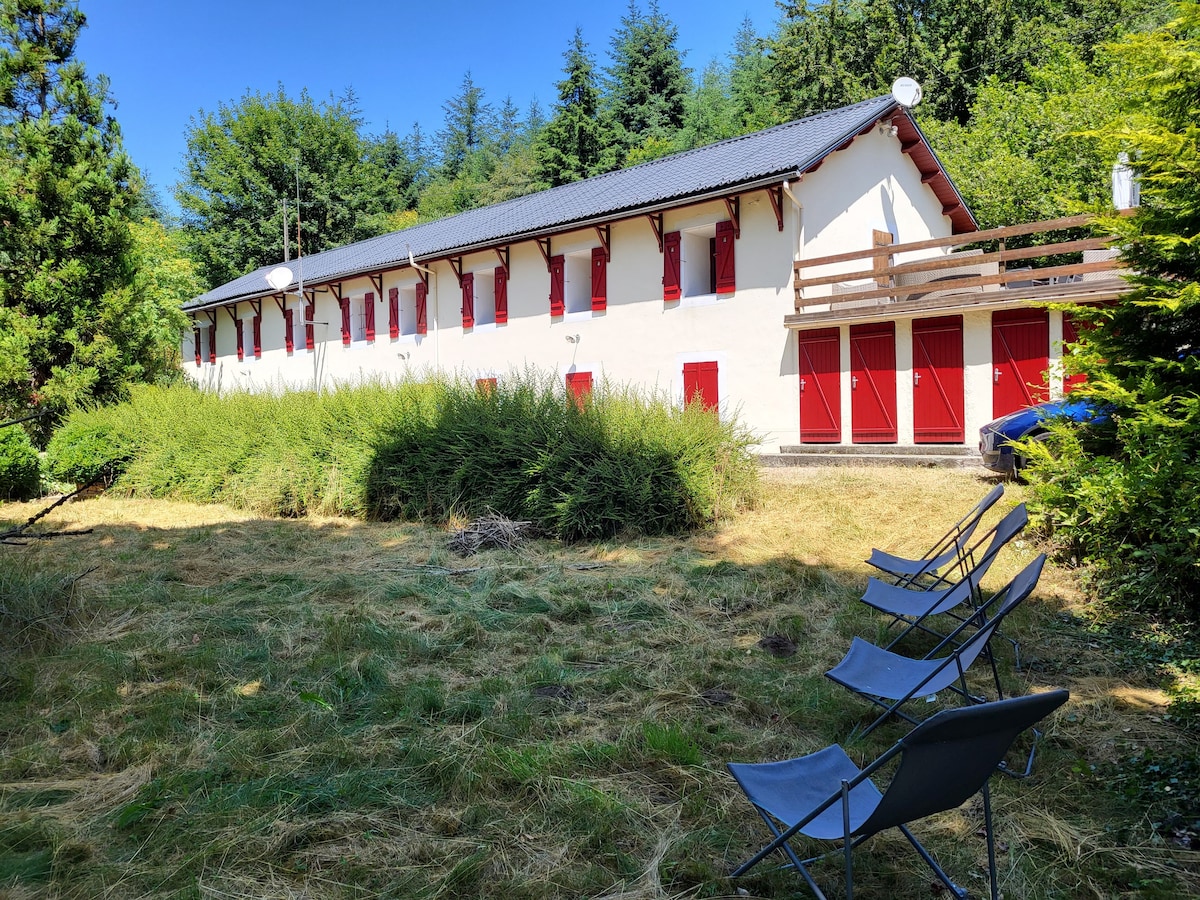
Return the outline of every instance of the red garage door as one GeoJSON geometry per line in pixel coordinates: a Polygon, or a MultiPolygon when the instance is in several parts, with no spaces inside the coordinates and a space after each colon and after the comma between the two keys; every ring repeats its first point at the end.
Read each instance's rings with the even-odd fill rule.
{"type": "Polygon", "coordinates": [[[800,391],[800,439],[802,443],[838,443],[841,439],[840,405],[840,335],[838,327],[798,332],[800,391]]]}
{"type": "Polygon", "coordinates": [[[896,379],[894,322],[850,326],[852,439],[853,443],[895,443],[897,439],[896,416],[896,379]]]}
{"type": "Polygon", "coordinates": [[[917,320],[913,321],[913,375],[914,439],[916,443],[962,443],[965,439],[964,415],[963,326],[961,315],[917,320]]]}
{"type": "Polygon", "coordinates": [[[992,343],[993,417],[997,418],[1021,408],[1043,402],[1048,396],[1046,373],[1049,363],[1049,322],[1047,310],[1023,309],[994,312],[992,320],[992,343]]]}

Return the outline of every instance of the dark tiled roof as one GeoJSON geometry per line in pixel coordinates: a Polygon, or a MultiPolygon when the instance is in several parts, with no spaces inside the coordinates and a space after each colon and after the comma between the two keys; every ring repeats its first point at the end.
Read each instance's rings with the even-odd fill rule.
{"type": "MultiPolygon", "coordinates": [[[[394,267],[408,260],[410,251],[416,260],[430,260],[473,249],[560,231],[584,223],[613,220],[657,207],[806,170],[897,106],[889,95],[548,190],[308,256],[303,258],[304,282],[315,284],[394,267]]],[[[270,293],[264,277],[275,266],[266,266],[212,290],[183,305],[188,311],[270,293]]]]}

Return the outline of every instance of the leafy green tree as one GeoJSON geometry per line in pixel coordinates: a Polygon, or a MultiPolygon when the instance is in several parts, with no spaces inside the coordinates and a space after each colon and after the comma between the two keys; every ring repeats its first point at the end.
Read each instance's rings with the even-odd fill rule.
{"type": "Polygon", "coordinates": [[[1110,56],[1093,54],[1089,64],[1076,47],[1063,43],[1048,62],[1028,70],[1023,83],[1005,82],[994,76],[981,84],[967,125],[923,117],[922,126],[950,174],[984,228],[1048,219],[1102,206],[1109,198],[1109,178],[1113,157],[1097,140],[1083,136],[1115,118],[1128,88],[1110,56]]]}
{"type": "MultiPolygon", "coordinates": [[[[145,307],[145,293],[137,283],[139,261],[130,224],[132,212],[143,205],[139,176],[122,147],[119,126],[107,111],[111,103],[105,78],[90,79],[75,53],[77,39],[87,20],[74,3],[63,0],[0,0],[0,223],[0,416],[10,416],[38,406],[57,414],[79,404],[117,399],[129,383],[161,373],[164,354],[179,341],[178,320],[153,303],[145,307]],[[131,335],[130,315],[145,334],[131,335]]],[[[39,440],[54,419],[43,416],[39,440]]]]}
{"type": "Polygon", "coordinates": [[[1111,408],[1108,426],[1087,430],[1058,429],[1050,450],[1037,450],[1031,473],[1040,509],[1077,554],[1095,563],[1112,598],[1139,610],[1176,621],[1200,622],[1200,398],[1200,179],[1200,13],[1197,0],[1182,0],[1175,21],[1152,33],[1133,36],[1111,48],[1134,77],[1128,96],[1132,104],[1121,127],[1106,133],[1110,148],[1127,150],[1140,181],[1141,205],[1134,216],[1109,216],[1101,226],[1113,235],[1132,274],[1133,290],[1114,304],[1073,313],[1090,321],[1071,360],[1089,376],[1084,390],[1111,408]]]}
{"type": "Polygon", "coordinates": [[[659,8],[656,0],[651,0],[648,12],[642,11],[636,0],[630,0],[630,5],[611,41],[612,64],[607,71],[606,106],[618,131],[619,142],[627,150],[649,139],[671,141],[683,123],[686,99],[691,87],[690,71],[683,66],[682,54],[677,45],[678,29],[659,8]]]}
{"type": "Polygon", "coordinates": [[[564,55],[564,79],[558,83],[558,100],[552,117],[541,132],[534,149],[537,179],[550,186],[557,186],[611,170],[617,166],[615,136],[608,113],[601,106],[601,98],[593,59],[583,38],[582,29],[577,28],[564,55]]]}
{"type": "MultiPolygon", "coordinates": [[[[394,180],[396,166],[389,167],[388,155],[396,148],[383,145],[370,150],[359,136],[359,120],[351,97],[316,104],[306,92],[293,100],[280,88],[273,94],[248,93],[235,105],[222,104],[214,114],[202,111],[193,119],[187,137],[184,179],[175,187],[187,242],[206,283],[212,287],[283,258],[283,216],[286,203],[292,238],[296,235],[297,178],[299,183],[301,251],[308,254],[375,235],[381,216],[395,211],[404,199],[394,180]]],[[[289,240],[290,256],[295,256],[295,241],[289,240]]]]}

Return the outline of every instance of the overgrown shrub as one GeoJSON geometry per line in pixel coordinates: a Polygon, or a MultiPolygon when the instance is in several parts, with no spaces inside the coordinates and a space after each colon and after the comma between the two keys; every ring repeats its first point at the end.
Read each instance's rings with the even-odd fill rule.
{"type": "Polygon", "coordinates": [[[698,407],[684,410],[630,391],[600,388],[584,404],[571,401],[557,380],[533,375],[504,381],[492,391],[482,392],[471,382],[368,383],[322,392],[217,395],[183,387],[137,389],[129,403],[72,416],[51,443],[54,477],[80,479],[108,459],[118,489],[142,495],[202,502],[223,502],[271,515],[332,514],[445,520],[454,514],[498,513],[535,522],[544,532],[567,539],[594,538],[628,530],[659,534],[700,527],[753,497],[757,470],[748,450],[751,440],[737,428],[698,407]]]}
{"type": "Polygon", "coordinates": [[[1056,425],[1048,445],[1026,447],[1033,464],[1026,470],[1034,495],[1034,505],[1072,555],[1093,565],[1104,593],[1111,602],[1161,619],[1200,622],[1200,399],[1175,398],[1117,416],[1113,445],[1097,453],[1092,432],[1056,425]]]}
{"type": "Polygon", "coordinates": [[[445,385],[433,416],[417,426],[393,429],[379,446],[369,490],[377,515],[444,519],[454,512],[472,515],[491,509],[514,518],[529,519],[546,532],[568,540],[610,536],[627,529],[649,534],[673,533],[701,527],[752,498],[757,472],[748,451],[749,437],[701,407],[676,408],[661,398],[646,398],[631,390],[601,387],[584,403],[573,402],[553,381],[529,377],[519,382],[503,382],[491,391],[480,391],[469,385],[445,385]]]}
{"type": "Polygon", "coordinates": [[[28,435],[22,428],[15,426],[0,428],[0,499],[20,500],[36,496],[40,490],[41,477],[39,456],[28,435]]]}
{"type": "Polygon", "coordinates": [[[47,473],[53,480],[83,485],[99,481],[109,484],[122,472],[135,453],[135,448],[126,417],[130,407],[128,403],[117,406],[77,412],[72,415],[53,435],[47,447],[47,473]]]}

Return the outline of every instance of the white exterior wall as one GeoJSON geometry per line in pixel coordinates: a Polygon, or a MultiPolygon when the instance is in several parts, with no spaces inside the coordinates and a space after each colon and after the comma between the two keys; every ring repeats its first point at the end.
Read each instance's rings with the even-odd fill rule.
{"type": "MultiPolygon", "coordinates": [[[[895,137],[871,129],[844,150],[830,155],[818,170],[789,184],[794,200],[784,195],[782,232],[765,190],[740,194],[740,238],[735,242],[736,292],[730,295],[699,294],[665,304],[662,296],[663,258],[649,220],[643,215],[611,224],[606,310],[570,312],[551,318],[548,299],[550,280],[542,253],[534,240],[510,245],[508,323],[461,328],[461,289],[448,261],[431,264],[426,335],[388,336],[388,292],[394,286],[411,292],[418,275],[408,267],[384,273],[380,291],[366,277],[344,280],[341,290],[355,306],[367,291],[375,294],[375,340],[342,345],[338,302],[327,288],[316,294],[315,353],[304,350],[302,328],[292,355],[285,350],[284,320],[274,298],[263,298],[262,358],[253,362],[249,331],[246,338],[247,361],[237,362],[232,322],[225,311],[218,310],[218,363],[194,367],[189,356],[186,369],[195,380],[218,389],[277,389],[350,382],[376,376],[402,378],[436,371],[502,379],[529,367],[556,372],[591,371],[596,382],[635,383],[682,401],[684,363],[716,361],[721,415],[736,415],[755,432],[765,453],[799,441],[798,341],[782,320],[794,312],[793,262],[798,259],[872,246],[872,229],[890,231],[897,242],[951,234],[950,221],[895,137]]],[[[714,201],[664,212],[663,231],[682,231],[683,267],[693,263],[706,243],[714,223],[730,218],[724,202],[714,201]],[[689,229],[701,232],[694,242],[688,240],[689,229]]],[[[912,442],[911,335],[906,324],[897,322],[897,372],[902,444],[912,442]]],[[[600,243],[594,228],[553,235],[551,254],[586,254],[587,266],[567,266],[567,278],[590,278],[590,251],[600,243]]],[[[485,280],[500,261],[492,250],[465,255],[462,270],[485,280]]],[[[850,443],[848,328],[843,326],[843,442],[850,443]]],[[[249,303],[242,302],[237,314],[249,315],[249,303]]]]}

